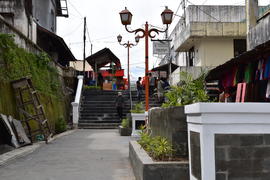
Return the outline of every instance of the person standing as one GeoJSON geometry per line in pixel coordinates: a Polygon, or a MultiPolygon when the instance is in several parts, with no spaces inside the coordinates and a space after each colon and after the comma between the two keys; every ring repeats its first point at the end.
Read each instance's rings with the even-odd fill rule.
{"type": "Polygon", "coordinates": [[[138,101],[141,101],[142,91],[143,88],[141,84],[141,77],[139,77],[137,82],[136,83],[137,91],[137,95],[138,101]]]}
{"type": "Polygon", "coordinates": [[[151,73],[149,73],[149,92],[150,96],[152,96],[154,92],[156,81],[155,83],[155,78],[153,77],[151,73]]]}
{"type": "Polygon", "coordinates": [[[123,112],[124,102],[125,104],[124,99],[121,92],[118,92],[118,95],[115,101],[115,105],[117,110],[118,115],[120,119],[121,120],[122,120],[123,114],[123,112]]]}
{"type": "Polygon", "coordinates": [[[162,103],[164,102],[164,87],[163,89],[165,82],[164,84],[163,78],[160,78],[158,81],[157,89],[158,99],[159,102],[162,103]]]}
{"type": "Polygon", "coordinates": [[[103,77],[101,73],[98,73],[98,80],[97,78],[98,82],[98,85],[101,89],[102,91],[103,87],[103,80],[104,82],[103,77]]]}

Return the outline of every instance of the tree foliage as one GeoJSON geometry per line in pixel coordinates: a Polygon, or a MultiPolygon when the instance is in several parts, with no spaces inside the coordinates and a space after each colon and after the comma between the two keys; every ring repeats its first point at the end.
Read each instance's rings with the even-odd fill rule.
{"type": "Polygon", "coordinates": [[[193,79],[192,75],[191,75],[186,72],[181,72],[181,80],[178,86],[173,86],[170,91],[168,91],[165,95],[167,99],[168,100],[164,103],[163,103],[162,107],[181,106],[182,106],[198,102],[207,102],[209,101],[209,97],[206,92],[204,86],[205,73],[202,74],[199,78],[195,79],[193,79]]]}

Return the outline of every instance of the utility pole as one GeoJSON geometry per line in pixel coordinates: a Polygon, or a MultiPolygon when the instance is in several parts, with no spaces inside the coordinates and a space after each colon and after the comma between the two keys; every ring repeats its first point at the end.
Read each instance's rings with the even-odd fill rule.
{"type": "Polygon", "coordinates": [[[93,44],[91,44],[91,56],[92,54],[93,44]]]}
{"type": "Polygon", "coordinates": [[[183,8],[183,13],[184,13],[183,15],[184,19],[184,23],[186,27],[186,0],[182,0],[183,8]]]}
{"type": "Polygon", "coordinates": [[[83,42],[83,47],[84,45],[83,52],[83,76],[85,76],[85,63],[86,59],[85,54],[86,38],[86,17],[84,17],[84,27],[83,42]]]}

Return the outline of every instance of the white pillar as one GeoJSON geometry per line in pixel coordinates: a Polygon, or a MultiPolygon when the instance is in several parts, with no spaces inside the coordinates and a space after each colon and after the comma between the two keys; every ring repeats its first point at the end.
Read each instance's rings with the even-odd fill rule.
{"type": "Polygon", "coordinates": [[[73,122],[74,129],[75,128],[77,128],[79,119],[79,113],[80,103],[82,91],[83,85],[83,76],[79,75],[81,76],[76,77],[78,78],[78,83],[76,92],[75,101],[70,104],[72,104],[73,118],[72,116],[73,122]]]}

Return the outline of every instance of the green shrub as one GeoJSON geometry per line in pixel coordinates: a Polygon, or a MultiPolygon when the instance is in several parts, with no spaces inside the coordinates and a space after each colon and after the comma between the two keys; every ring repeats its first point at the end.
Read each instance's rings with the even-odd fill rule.
{"type": "Polygon", "coordinates": [[[172,158],[174,150],[171,143],[167,140],[167,138],[159,136],[152,137],[147,133],[143,131],[140,135],[141,135],[139,140],[138,141],[138,142],[142,147],[153,159],[158,160],[164,161],[165,160],[169,160],[172,158]]]}
{"type": "Polygon", "coordinates": [[[58,134],[66,131],[67,129],[67,124],[65,120],[63,119],[65,118],[60,118],[56,121],[55,126],[55,132],[58,134]]]}
{"type": "Polygon", "coordinates": [[[195,79],[193,79],[192,75],[191,75],[186,72],[181,72],[181,79],[182,79],[179,86],[176,86],[172,87],[170,91],[165,94],[167,101],[161,105],[163,106],[161,107],[181,106],[192,104],[198,102],[209,102],[209,97],[206,92],[205,90],[204,81],[205,77],[205,73],[202,74],[199,78],[195,79]]]}
{"type": "Polygon", "coordinates": [[[102,88],[99,86],[92,86],[84,85],[84,88],[87,89],[94,89],[92,90],[97,89],[95,90],[100,90],[102,88]]]}
{"type": "Polygon", "coordinates": [[[28,52],[24,49],[19,47],[14,41],[13,36],[8,34],[0,34],[0,81],[5,83],[9,83],[10,81],[17,80],[24,77],[31,77],[33,83],[36,89],[43,94],[52,96],[61,97],[61,87],[58,72],[56,68],[52,65],[52,61],[48,55],[44,52],[39,53],[35,54],[28,52]]]}
{"type": "Polygon", "coordinates": [[[121,126],[124,128],[129,128],[129,122],[127,118],[123,119],[122,118],[121,126]]]}
{"type": "Polygon", "coordinates": [[[145,112],[143,106],[142,102],[135,104],[134,109],[130,110],[131,113],[144,113],[145,112]]]}

